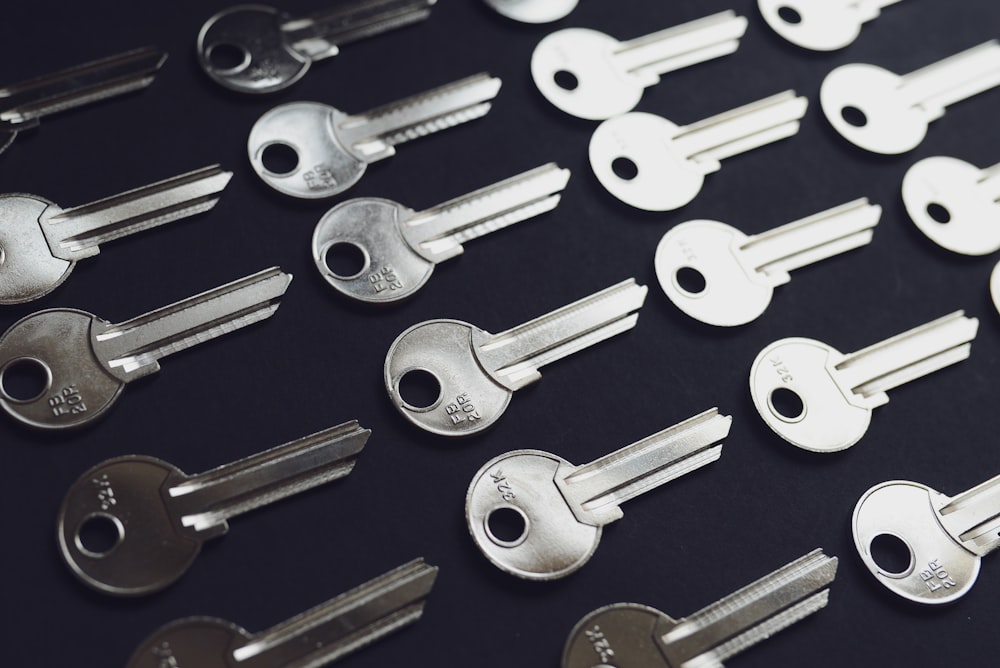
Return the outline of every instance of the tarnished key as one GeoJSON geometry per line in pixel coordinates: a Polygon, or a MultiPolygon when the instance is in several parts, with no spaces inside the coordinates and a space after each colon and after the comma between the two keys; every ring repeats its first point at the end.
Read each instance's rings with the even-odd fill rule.
{"type": "Polygon", "coordinates": [[[705,176],[721,169],[721,160],[794,135],[798,132],[799,122],[808,107],[808,100],[790,90],[686,126],[678,126],[664,118],[649,113],[632,112],[604,121],[593,133],[589,146],[590,164],[599,181],[616,198],[634,207],[650,211],[664,211],[676,209],[690,202],[700,192],[705,176]]]}
{"type": "Polygon", "coordinates": [[[901,77],[878,66],[866,64],[848,64],[834,69],[823,81],[820,91],[821,106],[826,117],[839,134],[858,147],[880,154],[901,154],[918,146],[925,136],[930,123],[944,115],[947,106],[1000,85],[1000,42],[993,40],[901,77]]]}
{"type": "Polygon", "coordinates": [[[265,183],[284,194],[309,199],[328,197],[341,193],[359,180],[370,163],[392,156],[398,144],[482,117],[490,110],[490,102],[499,92],[502,80],[481,73],[360,114],[350,115],[327,105],[311,102],[296,102],[277,106],[264,114],[253,126],[248,141],[248,152],[252,167],[265,183]]]}
{"type": "Polygon", "coordinates": [[[167,58],[167,54],[152,47],[146,47],[61,70],[54,73],[0,88],[0,154],[10,145],[20,131],[37,126],[42,117],[144,88],[151,84],[157,72],[167,58]]]}
{"type": "Polygon", "coordinates": [[[158,371],[160,358],[268,318],[274,313],[292,277],[274,267],[115,325],[83,310],[61,308],[40,311],[19,320],[0,337],[0,405],[7,414],[24,424],[43,429],[61,429],[81,426],[99,418],[116,402],[127,383],[158,371]],[[26,394],[24,388],[11,388],[7,376],[14,369],[21,375],[34,377],[40,387],[26,394]]]}
{"type": "Polygon", "coordinates": [[[340,293],[360,301],[377,303],[397,301],[411,296],[430,278],[436,264],[463,253],[462,243],[554,209],[571,173],[552,162],[423,211],[417,212],[394,201],[377,198],[361,198],[345,201],[327,212],[316,226],[312,241],[313,258],[320,273],[329,284],[340,293]],[[336,260],[350,249],[361,266],[338,267],[336,260]]]}
{"type": "Polygon", "coordinates": [[[214,165],[84,205],[65,210],[43,197],[25,194],[0,194],[0,304],[15,304],[34,300],[51,292],[67,278],[78,260],[97,255],[100,251],[99,244],[213,209],[233,174],[214,165]]]}
{"type": "Polygon", "coordinates": [[[525,23],[548,23],[565,17],[576,8],[579,0],[485,0],[486,4],[505,17],[525,23]]]}
{"type": "Polygon", "coordinates": [[[763,18],[773,30],[786,40],[800,47],[817,51],[833,51],[850,45],[859,35],[863,24],[878,18],[883,8],[897,3],[901,0],[758,0],[759,9],[763,18]]]}
{"type": "Polygon", "coordinates": [[[581,619],[571,631],[564,647],[561,664],[563,668],[692,668],[699,666],[722,668],[724,661],[825,607],[828,601],[829,586],[835,578],[838,560],[816,549],[694,614],[677,620],[652,607],[633,603],[619,603],[598,608],[581,619]]]}
{"type": "Polygon", "coordinates": [[[654,263],[660,286],[671,301],[686,314],[704,323],[720,326],[734,326],[748,323],[760,316],[770,303],[774,288],[790,281],[790,271],[868,244],[881,215],[881,207],[869,204],[868,198],[862,198],[750,237],[725,223],[711,220],[697,220],[681,223],[666,233],[657,246],[654,263]]]}
{"type": "Polygon", "coordinates": [[[537,450],[515,450],[496,457],[483,466],[474,477],[466,496],[466,518],[473,540],[488,559],[501,570],[528,580],[549,580],[566,576],[582,567],[597,549],[604,526],[622,518],[621,503],[719,459],[732,419],[713,408],[583,466],[575,466],[559,456],[537,450]]]}
{"type": "Polygon", "coordinates": [[[1000,164],[982,170],[964,161],[955,158],[938,156],[924,159],[916,163],[907,171],[902,183],[902,197],[910,218],[925,235],[938,245],[953,252],[977,256],[991,253],[1000,250],[1000,164]]]}
{"type": "Polygon", "coordinates": [[[300,17],[293,17],[275,8],[263,5],[238,5],[214,14],[202,27],[196,40],[199,64],[212,80],[229,89],[246,93],[269,93],[287,88],[305,75],[313,62],[337,55],[343,45],[426,19],[437,0],[352,0],[339,3],[335,8],[300,17]]]}
{"type": "Polygon", "coordinates": [[[466,322],[455,320],[433,320],[420,323],[403,332],[391,345],[384,365],[384,382],[391,401],[400,413],[419,428],[444,436],[463,436],[481,431],[493,425],[505,411],[514,391],[539,380],[541,367],[634,327],[648,289],[629,279],[521,325],[494,335],[466,322]],[[413,398],[410,387],[432,389],[437,396],[413,398]]]}
{"type": "Polygon", "coordinates": [[[88,586],[108,594],[127,596],[151,593],[167,587],[184,574],[199,553],[204,541],[227,533],[229,518],[350,474],[371,432],[351,421],[191,477],[172,465],[154,457],[133,455],[106,460],[83,474],[69,489],[58,514],[58,536],[61,555],[74,574],[88,586]]]}
{"type": "Polygon", "coordinates": [[[546,99],[559,109],[579,118],[602,120],[630,111],[641,99],[644,89],[658,83],[660,75],[735,52],[747,26],[747,20],[731,11],[725,11],[624,42],[598,31],[580,28],[570,28],[554,32],[540,41],[532,54],[531,69],[535,84],[546,99]]]}
{"type": "Polygon", "coordinates": [[[816,452],[832,452],[846,449],[861,439],[867,430],[873,409],[888,403],[888,390],[968,358],[978,327],[978,319],[966,317],[962,310],[902,333],[846,356],[824,342],[805,338],[785,338],[770,344],[756,358],[750,371],[750,390],[755,407],[769,427],[785,440],[801,448],[816,452]]]}

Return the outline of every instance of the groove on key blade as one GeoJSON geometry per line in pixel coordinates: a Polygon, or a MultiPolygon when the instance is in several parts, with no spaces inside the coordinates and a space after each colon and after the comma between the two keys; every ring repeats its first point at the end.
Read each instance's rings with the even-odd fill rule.
{"type": "Polygon", "coordinates": [[[291,48],[313,60],[317,60],[337,54],[341,46],[426,19],[437,0],[359,0],[330,10],[317,12],[305,17],[289,19],[280,26],[291,48]]]}
{"type": "Polygon", "coordinates": [[[1000,546],[1000,476],[996,476],[952,498],[941,495],[932,496],[932,504],[936,508],[939,521],[952,537],[964,547],[975,554],[984,556],[1000,546]]]}
{"type": "Polygon", "coordinates": [[[613,56],[620,61],[623,70],[655,79],[660,75],[735,52],[747,26],[747,20],[731,10],[724,11],[623,42],[613,56]]]}

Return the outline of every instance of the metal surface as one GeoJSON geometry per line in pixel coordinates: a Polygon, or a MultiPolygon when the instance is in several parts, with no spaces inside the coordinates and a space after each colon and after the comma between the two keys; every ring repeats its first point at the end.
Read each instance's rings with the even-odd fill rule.
{"type": "Polygon", "coordinates": [[[864,23],[877,19],[882,8],[895,4],[902,0],[758,0],[758,6],[763,18],[773,30],[786,40],[800,47],[817,51],[831,51],[847,47],[857,38],[864,23]]]}
{"type": "Polygon", "coordinates": [[[576,8],[579,0],[485,0],[486,4],[505,17],[525,23],[546,23],[558,20],[565,17],[576,8]]]}
{"type": "Polygon", "coordinates": [[[999,314],[1000,312],[1000,262],[994,268],[991,274],[990,285],[990,290],[993,303],[999,314]]]}

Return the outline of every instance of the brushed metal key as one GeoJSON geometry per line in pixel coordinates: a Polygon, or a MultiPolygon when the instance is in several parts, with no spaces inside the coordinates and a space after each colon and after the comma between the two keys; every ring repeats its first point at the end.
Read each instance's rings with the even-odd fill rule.
{"type": "Polygon", "coordinates": [[[214,207],[232,176],[232,172],[223,171],[217,164],[88,204],[65,209],[42,197],[20,193],[0,195],[0,304],[24,303],[44,296],[56,288],[70,275],[77,261],[98,254],[100,244],[206,211],[214,207]]]}
{"type": "Polygon", "coordinates": [[[148,594],[169,586],[185,573],[199,553],[203,542],[227,533],[229,518],[350,474],[371,432],[350,421],[191,477],[167,462],[148,456],[125,456],[106,460],[84,473],[69,489],[59,510],[57,531],[61,557],[80,581],[103,593],[124,596],[148,594]],[[94,540],[102,531],[114,540],[94,540]]]}
{"type": "Polygon", "coordinates": [[[398,301],[413,295],[432,275],[435,265],[463,253],[462,243],[554,209],[571,173],[552,162],[542,166],[420,212],[393,201],[379,198],[361,198],[344,201],[325,214],[315,228],[312,244],[313,257],[317,268],[325,280],[341,294],[365,302],[378,303],[398,301]],[[330,254],[336,257],[346,249],[352,249],[363,258],[363,263],[353,274],[337,274],[338,267],[330,261],[330,254]]]}
{"type": "Polygon", "coordinates": [[[943,116],[948,106],[1000,85],[1000,41],[992,40],[903,76],[873,65],[856,63],[838,67],[828,74],[821,85],[820,100],[824,115],[839,134],[858,147],[880,154],[900,154],[916,148],[924,138],[931,122],[943,116]]]}
{"type": "Polygon", "coordinates": [[[889,402],[887,391],[968,358],[978,327],[978,319],[966,317],[962,310],[897,335],[856,352],[845,355],[822,341],[804,338],[784,338],[767,346],[756,358],[750,371],[750,391],[755,407],[767,425],[785,440],[801,448],[816,452],[833,452],[848,448],[861,439],[867,430],[873,409],[889,402]]]}
{"type": "Polygon", "coordinates": [[[691,615],[677,620],[652,607],[633,603],[618,603],[598,608],[581,619],[569,633],[562,655],[561,668],[682,668],[698,666],[722,668],[724,661],[825,607],[829,596],[829,587],[836,575],[838,558],[826,556],[820,548],[809,553],[691,615]]]}
{"type": "Polygon", "coordinates": [[[248,153],[252,167],[265,183],[286,195],[309,199],[329,197],[341,193],[359,180],[369,164],[394,155],[398,144],[483,117],[491,107],[490,101],[500,92],[501,80],[481,73],[360,114],[349,115],[328,105],[312,102],[296,102],[277,106],[264,114],[254,125],[248,138],[248,153]],[[294,152],[296,165],[274,164],[274,151],[294,152]]]}
{"type": "Polygon", "coordinates": [[[605,526],[622,518],[621,503],[719,459],[732,419],[713,408],[583,466],[575,466],[559,456],[537,450],[514,450],[490,460],[474,476],[466,497],[466,518],[473,540],[490,562],[507,573],[530,580],[550,580],[566,576],[582,567],[596,550],[605,526]]]}
{"type": "Polygon", "coordinates": [[[539,380],[541,367],[634,327],[648,289],[629,279],[521,325],[494,335],[466,322],[455,320],[434,320],[422,322],[404,331],[391,345],[384,365],[384,382],[391,401],[398,411],[413,424],[429,432],[444,436],[470,435],[492,426],[506,410],[514,391],[539,380]],[[407,400],[406,386],[421,383],[436,386],[437,396],[426,401],[407,400]]]}
{"type": "Polygon", "coordinates": [[[9,328],[0,339],[0,407],[13,418],[30,426],[43,429],[62,429],[81,426],[101,417],[117,400],[128,383],[158,371],[160,358],[268,318],[274,313],[292,277],[274,267],[115,325],[86,311],[64,308],[43,310],[24,317],[9,328]],[[6,376],[14,367],[42,379],[42,388],[33,396],[25,396],[8,386],[6,376]]]}
{"type": "Polygon", "coordinates": [[[697,220],[681,223],[665,234],[657,246],[654,263],[659,284],[669,299],[686,314],[704,323],[720,326],[734,326],[749,323],[764,313],[771,300],[774,288],[790,281],[790,271],[868,244],[881,215],[881,207],[870,204],[866,197],[853,201],[750,237],[725,223],[711,220],[697,220]]]}
{"type": "Polygon", "coordinates": [[[816,51],[831,51],[841,49],[853,43],[860,33],[863,24],[878,18],[882,9],[897,3],[902,0],[758,0],[759,9],[763,18],[773,30],[786,40],[800,47],[816,51]]]}
{"type": "Polygon", "coordinates": [[[649,113],[632,112],[604,121],[593,133],[589,146],[590,164],[599,181],[616,198],[636,208],[651,211],[674,210],[690,202],[700,192],[705,176],[721,169],[721,160],[795,135],[809,102],[789,90],[687,126],[678,126],[664,118],[649,113]]]}
{"type": "Polygon", "coordinates": [[[292,16],[273,7],[262,5],[237,5],[224,10],[209,18],[202,27],[197,38],[198,63],[213,81],[231,90],[247,93],[268,93],[285,89],[303,77],[313,62],[337,55],[341,46],[426,19],[436,0],[353,0],[347,3],[341,2],[334,8],[299,17],[292,16]]]}
{"type": "Polygon", "coordinates": [[[729,11],[725,11],[623,42],[596,30],[571,28],[554,32],[542,39],[534,50],[531,61],[531,71],[535,84],[544,97],[557,108],[576,117],[593,120],[603,120],[632,110],[641,99],[644,89],[658,83],[660,75],[735,52],[747,26],[747,19],[729,11]]]}
{"type": "Polygon", "coordinates": [[[537,24],[551,22],[565,17],[576,8],[579,0],[485,0],[486,4],[503,16],[520,22],[537,24]]]}

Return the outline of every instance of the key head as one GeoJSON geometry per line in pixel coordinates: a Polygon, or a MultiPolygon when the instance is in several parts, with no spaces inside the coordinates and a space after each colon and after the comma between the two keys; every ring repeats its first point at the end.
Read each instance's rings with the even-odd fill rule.
{"type": "Polygon", "coordinates": [[[234,656],[234,651],[246,644],[252,637],[246,630],[228,621],[211,617],[189,617],[174,621],[162,627],[143,640],[129,659],[126,668],[154,668],[196,666],[200,668],[237,668],[242,665],[234,656]]]}
{"type": "Polygon", "coordinates": [[[488,5],[501,15],[514,20],[526,23],[545,23],[555,21],[566,16],[577,6],[578,0],[485,0],[488,5]]]}
{"type": "Polygon", "coordinates": [[[858,37],[863,23],[873,17],[863,12],[864,2],[849,2],[833,0],[757,0],[762,17],[775,32],[788,41],[803,48],[818,51],[831,51],[847,47],[858,37]]]}
{"type": "Polygon", "coordinates": [[[1000,314],[1000,262],[994,268],[991,275],[990,288],[991,294],[995,308],[1000,314]]]}
{"type": "Polygon", "coordinates": [[[670,668],[671,665],[661,651],[659,640],[676,622],[655,608],[635,603],[617,603],[596,609],[582,618],[570,632],[563,650],[561,662],[562,668],[670,668]]]}
{"type": "Polygon", "coordinates": [[[44,211],[61,210],[50,201],[34,195],[12,194],[0,196],[0,273],[0,304],[6,305],[24,303],[41,297],[56,289],[69,275],[76,264],[53,256],[42,229],[40,219],[44,211]]]}

